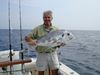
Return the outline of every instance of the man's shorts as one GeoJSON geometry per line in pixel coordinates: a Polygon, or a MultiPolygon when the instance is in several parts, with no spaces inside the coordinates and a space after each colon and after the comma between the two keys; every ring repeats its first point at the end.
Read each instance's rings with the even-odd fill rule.
{"type": "Polygon", "coordinates": [[[54,69],[58,69],[59,67],[59,63],[58,58],[56,50],[55,52],[49,53],[38,53],[37,57],[36,66],[38,71],[44,71],[49,68],[53,70],[54,69]]]}

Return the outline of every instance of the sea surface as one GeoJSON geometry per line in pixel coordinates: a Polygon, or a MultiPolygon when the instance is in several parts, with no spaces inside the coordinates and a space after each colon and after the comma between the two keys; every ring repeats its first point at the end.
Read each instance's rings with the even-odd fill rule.
{"type": "MultiPolygon", "coordinates": [[[[86,31],[78,30],[70,30],[74,36],[74,39],[66,45],[66,46],[59,49],[59,52],[61,52],[59,56],[59,60],[63,62],[63,63],[71,68],[77,72],[81,75],[100,75],[100,31],[92,31],[84,30],[86,31]]],[[[6,29],[0,29],[0,51],[7,50],[9,49],[9,31],[6,29]]],[[[20,42],[21,44],[20,37],[20,31],[18,30],[13,29],[12,31],[11,29],[11,48],[15,50],[21,50],[21,49],[20,42]]],[[[27,48],[30,49],[26,54],[28,54],[25,56],[34,57],[36,56],[35,52],[36,54],[35,50],[31,50],[34,48],[28,48],[28,47],[23,41],[24,45],[23,43],[23,48],[27,50],[27,48]]],[[[26,35],[32,30],[23,30],[22,33],[23,37],[21,38],[24,39],[25,35],[26,35]]]]}

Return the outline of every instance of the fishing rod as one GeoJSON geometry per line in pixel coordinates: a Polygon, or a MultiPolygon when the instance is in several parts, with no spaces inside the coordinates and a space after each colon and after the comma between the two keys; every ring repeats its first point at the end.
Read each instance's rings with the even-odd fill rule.
{"type": "MultiPolygon", "coordinates": [[[[19,0],[19,13],[20,25],[20,39],[21,43],[20,41],[21,50],[23,50],[23,46],[22,37],[22,23],[21,19],[22,21],[21,12],[21,0],[19,0]]],[[[23,61],[24,57],[23,52],[21,52],[21,58],[23,61]]]]}
{"type": "MultiPolygon", "coordinates": [[[[23,46],[22,37],[22,27],[21,14],[21,0],[19,0],[19,12],[20,24],[20,42],[21,50],[23,50],[23,46]]],[[[23,61],[24,57],[23,52],[21,52],[21,58],[23,61]]],[[[23,69],[23,63],[21,66],[22,70],[22,72],[24,72],[23,69]]]]}
{"type": "MultiPolygon", "coordinates": [[[[12,52],[11,48],[12,50],[11,39],[11,29],[10,16],[10,0],[8,0],[8,17],[9,29],[9,47],[10,51],[9,55],[10,57],[10,61],[12,61],[12,52]]],[[[12,74],[12,66],[10,66],[10,74],[12,74]]]]}
{"type": "Polygon", "coordinates": [[[11,48],[12,50],[11,39],[11,31],[10,18],[10,0],[8,0],[8,17],[9,29],[9,43],[10,55],[10,61],[12,61],[12,53],[11,48]]]}
{"type": "Polygon", "coordinates": [[[19,11],[20,23],[20,36],[21,46],[21,50],[23,50],[23,46],[22,39],[22,27],[21,14],[21,0],[19,0],[19,11]]]}

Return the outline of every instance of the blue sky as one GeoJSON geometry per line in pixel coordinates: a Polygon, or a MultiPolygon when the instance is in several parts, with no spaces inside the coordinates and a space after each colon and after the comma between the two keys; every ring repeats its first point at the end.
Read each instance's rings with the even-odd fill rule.
{"type": "MultiPolygon", "coordinates": [[[[52,10],[53,12],[53,16],[54,16],[53,20],[53,24],[54,24],[60,28],[71,30],[100,30],[100,0],[21,0],[22,14],[22,28],[25,29],[31,29],[43,23],[42,16],[43,11],[48,10],[52,10]]],[[[11,6],[10,4],[11,10],[11,28],[14,29],[19,29],[20,25],[19,27],[19,0],[10,0],[11,6]]],[[[8,0],[0,0],[0,29],[8,29],[8,0]]]]}

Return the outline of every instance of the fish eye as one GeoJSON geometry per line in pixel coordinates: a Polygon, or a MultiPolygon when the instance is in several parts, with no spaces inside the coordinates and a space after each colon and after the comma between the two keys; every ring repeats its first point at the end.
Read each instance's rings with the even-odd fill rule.
{"type": "Polygon", "coordinates": [[[68,37],[70,34],[71,33],[67,33],[68,37]]]}

